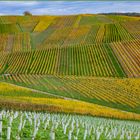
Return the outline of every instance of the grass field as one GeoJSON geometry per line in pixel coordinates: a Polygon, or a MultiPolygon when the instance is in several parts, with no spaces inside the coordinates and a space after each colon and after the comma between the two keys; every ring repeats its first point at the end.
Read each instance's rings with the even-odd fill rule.
{"type": "Polygon", "coordinates": [[[0,104],[1,108],[8,108],[28,110],[34,110],[69,113],[86,114],[97,116],[125,119],[131,119],[140,120],[140,59],[140,18],[138,17],[121,16],[113,15],[103,15],[81,14],[82,15],[60,16],[1,16],[0,19],[0,95],[0,104]]]}

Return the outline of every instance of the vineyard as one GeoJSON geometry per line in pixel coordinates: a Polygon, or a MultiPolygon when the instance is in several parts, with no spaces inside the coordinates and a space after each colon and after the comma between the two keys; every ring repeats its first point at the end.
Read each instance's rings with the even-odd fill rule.
{"type": "Polygon", "coordinates": [[[19,75],[5,75],[0,79],[3,81],[7,82],[32,89],[33,89],[49,93],[52,95],[57,95],[63,97],[71,98],[97,104],[104,105],[110,107],[121,109],[128,111],[139,113],[140,113],[139,107],[140,105],[140,101],[139,103],[140,97],[140,90],[139,86],[140,80],[138,79],[130,79],[124,78],[126,79],[103,78],[99,78],[73,76],[55,76],[47,75],[21,75],[17,74],[19,75]]]}
{"type": "Polygon", "coordinates": [[[135,122],[125,121],[119,120],[115,120],[100,118],[94,118],[86,116],[72,115],[56,114],[44,113],[16,111],[8,111],[2,110],[0,116],[1,120],[0,121],[0,133],[1,138],[8,139],[12,138],[13,139],[22,139],[22,138],[35,140],[36,139],[57,140],[65,140],[63,139],[74,140],[80,139],[87,140],[103,140],[107,139],[116,140],[116,139],[139,140],[140,136],[140,125],[135,122]]]}
{"type": "Polygon", "coordinates": [[[132,112],[128,112],[117,109],[96,104],[92,103],[85,102],[83,101],[75,100],[58,95],[53,95],[49,93],[40,91],[38,90],[34,90],[29,88],[18,86],[12,84],[4,83],[0,83],[1,92],[0,93],[0,107],[2,108],[16,110],[21,110],[40,111],[59,112],[63,113],[63,112],[67,113],[71,113],[85,115],[98,116],[103,117],[114,118],[123,119],[136,120],[140,120],[140,114],[132,112]]]}
{"type": "Polygon", "coordinates": [[[27,17],[25,16],[1,17],[0,24],[1,33],[0,34],[0,42],[1,40],[0,49],[0,74],[30,74],[65,75],[88,76],[111,77],[139,77],[140,72],[139,63],[139,36],[140,31],[139,22],[139,18],[129,17],[121,17],[97,15],[77,15],[73,16],[57,16],[59,17],[51,16],[37,16],[27,17]],[[128,51],[133,52],[133,55],[126,52],[128,51]],[[125,56],[121,55],[125,52],[125,56]]]}
{"type": "Polygon", "coordinates": [[[1,16],[0,19],[0,110],[0,139],[15,139],[19,140],[28,138],[34,140],[38,139],[53,140],[112,140],[139,140],[140,138],[140,76],[140,17],[113,15],[103,15],[81,14],[82,15],[60,16],[1,16]]]}

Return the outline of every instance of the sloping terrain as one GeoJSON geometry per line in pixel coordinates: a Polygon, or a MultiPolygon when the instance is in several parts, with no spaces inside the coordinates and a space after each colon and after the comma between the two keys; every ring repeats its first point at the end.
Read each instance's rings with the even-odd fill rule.
{"type": "Polygon", "coordinates": [[[140,120],[140,114],[133,113],[129,112],[125,112],[121,110],[117,109],[115,109],[99,105],[80,101],[71,99],[69,98],[65,98],[57,96],[51,96],[50,94],[44,93],[39,91],[21,87],[5,83],[0,82],[0,86],[1,90],[0,95],[0,107],[3,108],[3,107],[7,109],[24,110],[39,111],[43,111],[58,112],[73,113],[85,115],[89,115],[96,116],[113,118],[124,119],[136,120],[140,120]]]}
{"type": "Polygon", "coordinates": [[[110,78],[101,78],[77,76],[62,76],[42,75],[26,75],[23,74],[19,75],[9,75],[3,76],[2,80],[6,82],[7,82],[32,89],[34,89],[48,93],[52,95],[56,95],[61,97],[65,97],[75,99],[98,104],[106,106],[120,109],[133,112],[140,113],[140,88],[139,82],[140,84],[140,79],[132,79],[124,78],[126,79],[110,78]]]}
{"type": "MultiPolygon", "coordinates": [[[[136,113],[140,113],[140,37],[140,17],[133,17],[109,15],[92,15],[87,15],[57,16],[4,16],[0,17],[0,79],[1,81],[29,88],[37,91],[38,100],[44,104],[46,104],[48,98],[54,97],[56,95],[65,98],[69,98],[73,100],[65,101],[68,106],[75,99],[79,101],[89,102],[90,104],[122,110],[136,113]],[[45,100],[41,98],[41,92],[45,93],[49,93],[49,97],[45,97],[45,100]]],[[[28,101],[39,103],[36,98],[31,99],[29,96],[28,101]]],[[[12,102],[12,98],[3,94],[3,98],[7,98],[9,102],[12,102]]],[[[25,101],[26,98],[21,97],[20,101],[25,101]]],[[[101,114],[104,112],[102,110],[100,116],[106,116],[101,114]]],[[[49,100],[56,101],[53,98],[49,100]]],[[[64,108],[63,112],[67,112],[64,108]]]]}

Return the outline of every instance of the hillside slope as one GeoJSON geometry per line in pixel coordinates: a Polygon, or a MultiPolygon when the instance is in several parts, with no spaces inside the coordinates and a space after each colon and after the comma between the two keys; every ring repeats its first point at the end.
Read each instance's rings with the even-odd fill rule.
{"type": "Polygon", "coordinates": [[[103,117],[115,118],[122,119],[136,120],[140,120],[140,114],[132,113],[128,112],[103,106],[95,104],[88,103],[76,100],[69,99],[52,96],[50,94],[44,93],[30,89],[5,83],[0,82],[0,86],[1,90],[0,95],[0,108],[10,109],[21,110],[41,111],[47,111],[45,110],[52,112],[60,112],[81,114],[103,117]]]}
{"type": "MultiPolygon", "coordinates": [[[[53,97],[56,95],[65,98],[75,99],[82,102],[87,102],[94,105],[98,105],[140,114],[140,37],[140,17],[134,17],[114,15],[85,15],[59,16],[0,16],[0,81],[10,83],[21,86],[30,88],[30,89],[39,91],[37,99],[44,103],[45,101],[40,98],[42,92],[50,93],[49,97],[53,97]]],[[[3,94],[3,98],[10,102],[12,101],[12,96],[6,96],[7,93],[3,94]]],[[[29,97],[27,101],[39,103],[34,97],[29,97]]],[[[20,101],[25,101],[26,97],[23,100],[22,93],[20,101]]],[[[55,102],[55,99],[51,100],[55,102]]],[[[67,102],[66,100],[67,104],[72,104],[67,102]]]]}

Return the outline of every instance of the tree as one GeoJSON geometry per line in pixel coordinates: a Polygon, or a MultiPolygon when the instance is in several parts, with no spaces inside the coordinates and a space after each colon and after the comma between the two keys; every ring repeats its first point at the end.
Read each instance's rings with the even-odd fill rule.
{"type": "Polygon", "coordinates": [[[32,16],[32,15],[29,11],[25,11],[23,14],[26,16],[32,16]]]}

